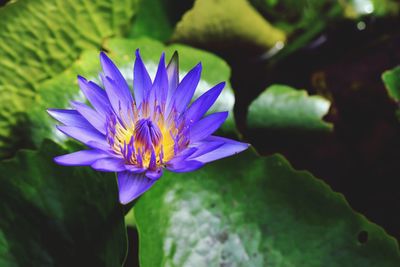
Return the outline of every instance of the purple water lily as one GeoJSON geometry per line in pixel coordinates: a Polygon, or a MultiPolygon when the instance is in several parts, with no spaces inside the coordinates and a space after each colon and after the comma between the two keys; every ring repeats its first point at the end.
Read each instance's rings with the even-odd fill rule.
{"type": "Polygon", "coordinates": [[[206,163],[238,153],[248,148],[248,144],[212,135],[222,124],[228,116],[228,112],[219,112],[204,116],[223,90],[225,83],[219,83],[190,104],[200,78],[202,66],[198,64],[179,82],[178,57],[176,52],[167,67],[165,67],[165,57],[162,53],[154,81],[152,82],[137,49],[134,67],[133,96],[126,81],[118,69],[105,53],[100,53],[100,59],[103,71],[100,76],[105,90],[93,82],[78,76],[78,81],[80,88],[93,107],[79,102],[71,102],[73,109],[49,109],[48,113],[64,125],[56,127],[63,133],[85,144],[89,149],[54,158],[58,164],[70,166],[89,166],[100,171],[117,172],[120,202],[126,204],[138,197],[152,186],[162,175],[163,168],[175,172],[189,172],[198,169],[206,163]]]}

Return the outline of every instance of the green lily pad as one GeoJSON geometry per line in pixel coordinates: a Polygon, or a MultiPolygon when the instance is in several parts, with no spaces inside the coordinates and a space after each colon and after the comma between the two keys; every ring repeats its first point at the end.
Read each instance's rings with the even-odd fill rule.
{"type": "Polygon", "coordinates": [[[202,47],[223,53],[231,53],[237,56],[244,53],[251,53],[256,54],[263,53],[267,51],[278,43],[282,44],[287,40],[284,32],[276,28],[263,18],[250,4],[247,0],[234,0],[228,1],[206,0],[196,0],[192,9],[185,13],[181,20],[176,27],[171,40],[175,41],[190,44],[198,47],[202,47]],[[237,49],[241,49],[240,53],[237,49]]]}
{"type": "Polygon", "coordinates": [[[399,120],[400,120],[400,66],[398,66],[394,68],[394,69],[386,71],[382,74],[382,79],[385,85],[387,91],[390,98],[398,104],[398,107],[396,111],[396,115],[399,120]]]}
{"type": "Polygon", "coordinates": [[[51,141],[45,141],[39,151],[20,151],[15,158],[0,163],[0,266],[121,266],[125,257],[127,245],[123,213],[118,201],[118,192],[116,180],[113,175],[107,175],[84,168],[63,167],[56,165],[53,161],[53,157],[67,152],[51,141]]]}
{"type": "Polygon", "coordinates": [[[386,71],[382,74],[382,78],[386,87],[387,91],[389,95],[394,101],[399,102],[400,102],[400,66],[397,66],[397,67],[391,70],[386,71]]]}
{"type": "Polygon", "coordinates": [[[248,127],[254,129],[268,129],[294,131],[329,131],[333,129],[332,124],[324,121],[323,118],[328,112],[330,107],[330,102],[326,99],[320,96],[309,96],[305,90],[297,90],[288,86],[282,85],[272,85],[254,100],[249,107],[247,118],[248,127]]]}
{"type": "MultiPolygon", "coordinates": [[[[227,64],[222,60],[216,56],[209,53],[182,45],[177,45],[165,46],[161,43],[157,41],[145,38],[137,39],[110,39],[106,44],[109,55],[115,62],[131,86],[133,82],[133,72],[134,52],[136,48],[140,49],[142,57],[149,71],[150,75],[154,78],[157,69],[159,58],[162,52],[166,52],[166,57],[170,58],[175,50],[179,52],[179,63],[181,78],[185,74],[199,62],[201,61],[203,65],[203,71],[201,80],[195,95],[196,97],[221,81],[227,81],[227,84],[221,95],[210,111],[230,111],[230,115],[221,129],[221,133],[227,135],[233,135],[236,129],[233,116],[234,94],[229,84],[230,70],[227,64]]],[[[59,133],[55,128],[56,122],[47,115],[46,108],[68,108],[70,100],[77,100],[84,101],[84,98],[78,87],[76,78],[77,74],[81,75],[100,84],[99,77],[99,73],[101,69],[99,61],[99,52],[96,50],[90,50],[83,53],[78,61],[69,69],[63,73],[43,83],[39,87],[39,94],[35,108],[28,114],[31,122],[31,133],[34,143],[39,144],[45,137],[60,141],[65,140],[65,136],[59,133]]]]}
{"type": "Polygon", "coordinates": [[[395,239],[387,235],[383,229],[352,210],[342,195],[334,192],[324,183],[307,172],[294,170],[282,156],[276,155],[264,158],[256,157],[251,151],[209,165],[198,171],[186,174],[178,174],[166,173],[154,187],[140,198],[134,208],[140,243],[140,262],[142,267],[163,266],[261,266],[294,266],[298,267],[329,266],[333,267],[360,266],[396,267],[400,265],[399,247],[395,239]]]}
{"type": "Polygon", "coordinates": [[[10,148],[23,147],[29,148],[33,147],[32,140],[30,136],[29,124],[26,123],[27,119],[26,108],[35,99],[35,94],[33,91],[25,90],[20,90],[19,88],[12,86],[6,86],[0,85],[0,97],[1,101],[0,110],[0,159],[10,156],[10,148]]]}
{"type": "MultiPolygon", "coordinates": [[[[24,111],[29,111],[31,107],[35,105],[34,98],[24,96],[37,91],[37,84],[60,73],[70,66],[78,57],[83,49],[100,48],[105,38],[122,34],[132,18],[135,12],[138,0],[110,1],[106,0],[94,1],[84,1],[78,0],[64,1],[29,0],[31,1],[14,1],[0,9],[0,59],[0,67],[1,71],[0,80],[0,98],[12,98],[12,102],[0,106],[0,118],[11,116],[20,117],[21,103],[24,111]]],[[[26,122],[15,125],[15,120],[7,120],[8,123],[0,125],[0,155],[8,156],[17,148],[8,142],[8,137],[13,134],[13,130],[26,122]]],[[[14,135],[14,139],[19,143],[23,142],[23,137],[14,135]]]]}

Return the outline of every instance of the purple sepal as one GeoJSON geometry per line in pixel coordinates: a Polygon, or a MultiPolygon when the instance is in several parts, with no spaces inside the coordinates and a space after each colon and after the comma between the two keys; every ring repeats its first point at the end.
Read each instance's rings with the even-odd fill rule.
{"type": "Polygon", "coordinates": [[[175,51],[166,69],[167,74],[168,78],[168,84],[167,105],[171,100],[173,95],[179,83],[179,57],[177,52],[175,51]]]}
{"type": "Polygon", "coordinates": [[[104,89],[103,89],[95,83],[91,81],[87,81],[84,77],[78,76],[78,83],[81,90],[92,105],[97,111],[105,116],[111,111],[110,107],[110,103],[107,97],[107,95],[104,89]]]}
{"type": "Polygon", "coordinates": [[[136,105],[136,106],[140,106],[140,105],[143,101],[147,95],[149,89],[150,90],[152,86],[152,84],[151,79],[141,58],[140,54],[139,49],[137,49],[135,55],[136,53],[136,59],[134,65],[134,78],[133,82],[134,94],[136,105]]]}
{"type": "Polygon", "coordinates": [[[172,159],[169,162],[170,165],[173,165],[178,164],[183,161],[194,153],[196,152],[197,148],[195,147],[191,147],[182,151],[172,159]]]}
{"type": "Polygon", "coordinates": [[[218,97],[222,91],[225,85],[225,82],[223,82],[218,84],[199,97],[199,98],[192,103],[185,113],[185,117],[188,123],[192,123],[196,122],[204,116],[204,115],[215,102],[218,97]]]}
{"type": "Polygon", "coordinates": [[[190,172],[196,170],[200,168],[205,165],[201,162],[196,160],[186,160],[188,161],[183,161],[171,163],[169,162],[167,165],[167,169],[173,172],[181,173],[182,172],[190,172]]]}
{"type": "Polygon", "coordinates": [[[204,164],[213,161],[230,156],[236,154],[237,154],[247,149],[250,145],[250,144],[240,142],[225,138],[216,136],[210,136],[203,142],[223,142],[223,144],[215,149],[201,155],[196,156],[198,155],[191,156],[190,155],[189,160],[195,160],[204,163],[204,164]]]}
{"type": "Polygon", "coordinates": [[[87,125],[91,128],[85,128],[70,126],[56,126],[58,130],[71,137],[85,144],[87,144],[92,141],[94,141],[102,144],[106,144],[106,141],[104,136],[99,132],[95,129],[89,125],[87,125]]]}
{"type": "Polygon", "coordinates": [[[197,64],[182,80],[178,86],[174,94],[170,103],[168,103],[168,107],[167,112],[174,106],[178,113],[182,112],[187,106],[190,102],[193,96],[199,82],[202,68],[201,63],[197,64]]]}
{"type": "Polygon", "coordinates": [[[207,116],[194,124],[193,125],[190,129],[190,141],[191,143],[202,140],[206,138],[216,131],[223,123],[226,119],[228,115],[228,112],[217,112],[219,113],[214,113],[207,116]]]}
{"type": "Polygon", "coordinates": [[[103,70],[103,72],[106,77],[110,77],[114,82],[115,80],[116,87],[112,88],[108,88],[112,90],[112,97],[110,97],[109,92],[107,90],[107,94],[110,100],[116,99],[121,101],[121,106],[126,107],[133,102],[133,98],[128,85],[125,79],[119,70],[108,56],[104,52],[100,52],[100,60],[103,70]]]}
{"type": "Polygon", "coordinates": [[[93,164],[95,161],[101,159],[109,157],[109,155],[99,152],[101,151],[91,150],[81,150],[83,151],[72,152],[74,153],[67,154],[60,156],[54,158],[54,160],[57,164],[67,166],[85,166],[93,164]]]}
{"type": "Polygon", "coordinates": [[[165,103],[168,90],[168,79],[166,70],[165,65],[165,55],[166,54],[162,53],[159,63],[155,78],[150,93],[149,101],[150,105],[154,105],[157,103],[159,106],[161,103],[165,103]]]}
{"type": "Polygon", "coordinates": [[[119,88],[117,83],[110,77],[102,75],[100,75],[101,78],[104,85],[113,110],[116,115],[122,120],[120,121],[128,121],[129,116],[129,112],[131,112],[130,107],[132,106],[132,102],[130,102],[125,99],[121,99],[121,96],[119,96],[120,92],[119,93],[120,88],[119,88]]]}
{"type": "Polygon", "coordinates": [[[105,135],[106,133],[105,129],[106,123],[106,118],[104,114],[101,114],[91,108],[85,104],[75,101],[71,101],[71,105],[98,131],[105,135]]]}
{"type": "Polygon", "coordinates": [[[122,204],[126,204],[132,201],[138,197],[146,191],[153,185],[156,180],[149,179],[143,173],[139,174],[127,171],[119,172],[118,175],[119,199],[122,204]]]}
{"type": "Polygon", "coordinates": [[[47,109],[48,114],[52,117],[66,126],[71,126],[85,128],[92,128],[88,123],[88,122],[79,112],[75,110],[59,109],[47,109]]]}
{"type": "Polygon", "coordinates": [[[125,171],[126,169],[124,163],[125,162],[121,159],[115,158],[107,158],[103,159],[100,159],[94,162],[91,166],[94,169],[99,171],[110,172],[116,172],[125,171]]]}
{"type": "Polygon", "coordinates": [[[162,176],[163,173],[161,168],[159,168],[155,170],[148,170],[145,172],[145,176],[153,180],[157,180],[158,179],[162,176]]]}

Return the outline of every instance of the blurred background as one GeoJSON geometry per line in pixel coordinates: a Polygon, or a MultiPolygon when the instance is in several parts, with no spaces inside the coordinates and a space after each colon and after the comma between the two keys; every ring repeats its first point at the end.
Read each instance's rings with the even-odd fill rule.
{"type": "MultiPolygon", "coordinates": [[[[52,83],[42,83],[69,69],[72,76],[85,67],[81,60],[83,51],[90,49],[110,51],[109,40],[115,37],[130,39],[139,38],[150,38],[166,45],[183,44],[210,52],[222,58],[230,68],[229,80],[235,99],[233,110],[237,131],[228,127],[223,129],[228,136],[239,137],[251,143],[260,155],[283,154],[295,168],[307,170],[330,185],[333,190],[344,194],[351,207],[382,227],[391,235],[400,239],[400,196],[398,184],[400,177],[400,139],[399,82],[400,46],[400,2],[395,0],[184,0],[126,0],[112,4],[112,15],[108,15],[104,1],[72,1],[68,4],[58,1],[2,1],[0,8],[0,158],[11,158],[19,148],[36,148],[42,138],[37,138],[44,130],[37,125],[45,120],[35,113],[36,109],[55,103],[61,96],[48,94],[52,83]],[[98,16],[88,17],[88,13],[97,11],[98,16]],[[39,52],[38,47],[47,48],[39,52]]],[[[138,235],[133,228],[129,228],[130,243],[134,242],[138,235]]],[[[133,266],[135,259],[135,252],[131,252],[126,266],[133,266]]],[[[134,46],[129,54],[133,57],[134,46]]]]}

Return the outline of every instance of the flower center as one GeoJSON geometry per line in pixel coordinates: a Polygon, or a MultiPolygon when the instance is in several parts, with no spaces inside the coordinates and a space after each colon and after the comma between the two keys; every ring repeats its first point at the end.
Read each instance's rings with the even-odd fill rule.
{"type": "Polygon", "coordinates": [[[166,118],[157,105],[152,113],[145,106],[139,111],[134,104],[131,112],[124,122],[113,115],[108,118],[106,130],[107,140],[112,150],[118,155],[123,157],[127,165],[131,165],[140,169],[156,169],[161,167],[188,145],[188,137],[187,130],[175,112],[171,112],[166,118]]]}
{"type": "Polygon", "coordinates": [[[134,131],[134,136],[135,140],[138,145],[138,146],[142,147],[146,150],[151,151],[152,149],[156,150],[162,142],[162,134],[158,126],[151,121],[152,120],[148,118],[146,119],[141,119],[136,123],[134,131]]]}

